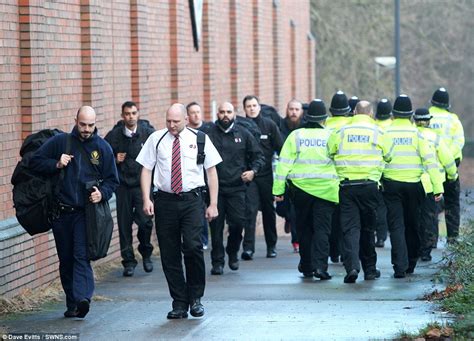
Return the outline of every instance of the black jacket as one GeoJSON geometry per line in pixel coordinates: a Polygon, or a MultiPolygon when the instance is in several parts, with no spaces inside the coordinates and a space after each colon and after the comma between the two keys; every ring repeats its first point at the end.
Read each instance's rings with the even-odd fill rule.
{"type": "Polygon", "coordinates": [[[238,190],[237,188],[245,189],[245,184],[241,179],[241,174],[247,170],[253,170],[257,175],[264,164],[264,156],[257,141],[248,130],[239,126],[234,123],[234,125],[229,132],[225,133],[223,129],[217,124],[212,127],[208,132],[209,137],[221,156],[223,161],[216,166],[219,182],[219,191],[232,190],[238,190]]]}
{"type": "Polygon", "coordinates": [[[265,157],[265,164],[261,171],[259,172],[258,176],[264,176],[272,173],[272,164],[273,154],[275,153],[279,154],[283,144],[279,129],[275,123],[270,119],[266,118],[260,114],[255,118],[251,118],[257,125],[260,129],[261,133],[260,141],[260,145],[265,157]]]}
{"type": "Polygon", "coordinates": [[[132,137],[125,136],[125,126],[123,121],[119,121],[109,133],[105,136],[105,140],[110,143],[115,157],[119,153],[127,153],[124,161],[117,164],[118,173],[119,173],[120,184],[130,187],[135,187],[140,186],[140,174],[143,167],[137,162],[135,160],[148,137],[155,131],[154,127],[146,120],[139,120],[137,126],[136,134],[132,137]]]}

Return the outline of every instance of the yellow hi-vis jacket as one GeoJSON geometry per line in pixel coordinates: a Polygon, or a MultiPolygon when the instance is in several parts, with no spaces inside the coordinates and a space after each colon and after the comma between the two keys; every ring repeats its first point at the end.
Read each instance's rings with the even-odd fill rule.
{"type": "Polygon", "coordinates": [[[393,146],[391,140],[386,138],[382,129],[376,126],[375,122],[370,116],[358,114],[353,117],[352,123],[332,133],[328,142],[328,149],[330,157],[334,159],[337,172],[341,180],[370,180],[378,182],[380,179],[386,162],[391,162],[393,146]]]}
{"type": "Polygon", "coordinates": [[[392,119],[388,118],[390,119],[380,120],[375,120],[375,124],[379,127],[385,131],[392,123],[392,119]]]}
{"type": "Polygon", "coordinates": [[[351,123],[353,117],[341,116],[333,116],[328,118],[327,118],[325,126],[326,129],[333,130],[337,130],[351,123]]]}
{"type": "Polygon", "coordinates": [[[386,135],[390,137],[394,145],[393,156],[392,160],[385,168],[383,172],[383,177],[392,180],[403,182],[415,183],[421,181],[421,175],[427,170],[433,187],[433,194],[438,194],[443,193],[443,181],[440,181],[439,168],[436,158],[436,152],[432,144],[427,141],[409,119],[399,118],[395,118],[391,126],[386,131],[386,135]]]}
{"type": "Polygon", "coordinates": [[[433,106],[429,108],[429,113],[433,116],[430,121],[430,126],[447,144],[453,155],[454,159],[462,160],[462,148],[464,147],[465,141],[464,132],[463,127],[457,115],[439,107],[433,106]]]}
{"type": "MultiPolygon", "coordinates": [[[[418,126],[418,129],[425,139],[431,143],[432,143],[436,151],[436,157],[439,167],[439,171],[440,181],[444,182],[446,176],[448,180],[456,180],[458,176],[455,161],[450,150],[442,138],[432,129],[425,127],[418,126]]],[[[424,172],[421,179],[424,189],[426,193],[433,193],[433,188],[431,183],[429,174],[426,172],[424,172]]]]}
{"type": "Polygon", "coordinates": [[[330,134],[330,130],[323,128],[299,128],[290,133],[283,146],[280,152],[279,159],[276,166],[275,176],[272,191],[275,196],[283,195],[285,191],[285,185],[287,178],[295,186],[309,194],[322,199],[333,202],[338,203],[339,181],[333,161],[329,158],[327,150],[327,141],[330,134]]]}

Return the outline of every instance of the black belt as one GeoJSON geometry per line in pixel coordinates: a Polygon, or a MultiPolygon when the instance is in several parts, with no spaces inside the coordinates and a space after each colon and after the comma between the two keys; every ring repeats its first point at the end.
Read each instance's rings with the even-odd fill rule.
{"type": "Polygon", "coordinates": [[[353,186],[370,185],[376,185],[377,183],[376,181],[364,179],[358,180],[346,180],[348,179],[341,181],[340,184],[341,187],[353,186]]]}
{"type": "Polygon", "coordinates": [[[178,194],[175,193],[171,193],[159,190],[158,191],[154,193],[154,199],[159,198],[167,200],[178,201],[182,201],[191,200],[200,196],[201,196],[201,190],[202,189],[198,188],[187,192],[182,192],[178,194]]]}
{"type": "Polygon", "coordinates": [[[61,203],[58,204],[60,213],[73,213],[82,211],[85,209],[78,207],[76,207],[69,205],[61,203]]]}

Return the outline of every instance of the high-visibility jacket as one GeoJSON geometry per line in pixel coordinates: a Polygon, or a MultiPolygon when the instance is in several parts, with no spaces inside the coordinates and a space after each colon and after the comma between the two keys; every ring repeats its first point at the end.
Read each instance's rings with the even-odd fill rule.
{"type": "Polygon", "coordinates": [[[276,165],[275,176],[273,186],[273,194],[277,196],[284,194],[286,180],[290,180],[293,185],[311,195],[333,202],[338,203],[339,181],[333,161],[329,157],[327,149],[327,141],[330,134],[330,130],[323,128],[299,128],[290,133],[283,146],[280,152],[280,157],[276,165]]]}
{"type": "Polygon", "coordinates": [[[411,123],[409,119],[399,118],[395,118],[391,126],[386,131],[386,135],[391,138],[394,146],[392,161],[386,166],[383,172],[383,177],[392,180],[403,182],[415,183],[421,181],[421,175],[427,170],[433,187],[433,194],[443,193],[443,181],[440,181],[439,168],[436,158],[436,152],[432,144],[424,138],[415,125],[411,123]]]}
{"type": "MultiPolygon", "coordinates": [[[[444,141],[433,129],[419,126],[418,129],[425,139],[431,143],[432,143],[436,151],[436,157],[439,167],[440,181],[444,181],[447,176],[447,180],[454,180],[458,177],[456,164],[450,149],[444,141]]],[[[422,183],[426,193],[432,193],[433,189],[428,172],[424,172],[421,178],[422,183]]]]}
{"type": "Polygon", "coordinates": [[[351,123],[353,117],[341,116],[333,116],[328,118],[327,118],[325,126],[326,129],[333,130],[337,130],[351,123]]]}
{"type": "Polygon", "coordinates": [[[332,133],[328,142],[328,149],[330,157],[334,159],[337,172],[341,180],[366,180],[379,181],[386,162],[390,162],[393,146],[391,140],[386,138],[383,131],[377,126],[372,118],[366,115],[355,115],[352,120],[352,123],[332,133]]]}
{"type": "Polygon", "coordinates": [[[452,152],[454,159],[462,160],[462,148],[464,147],[465,141],[464,132],[463,127],[457,115],[448,111],[445,109],[434,106],[429,108],[429,113],[433,116],[430,121],[430,127],[445,141],[452,152]]]}
{"type": "Polygon", "coordinates": [[[375,120],[375,124],[379,127],[385,131],[392,123],[392,119],[387,119],[385,120],[375,120]]]}

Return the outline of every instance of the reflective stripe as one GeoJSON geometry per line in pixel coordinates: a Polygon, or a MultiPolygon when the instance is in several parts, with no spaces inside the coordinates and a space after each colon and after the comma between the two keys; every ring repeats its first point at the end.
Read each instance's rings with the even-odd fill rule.
{"type": "Polygon", "coordinates": [[[322,165],[331,164],[331,160],[330,159],[326,160],[322,160],[304,159],[299,159],[294,161],[295,164],[309,164],[322,165]]]}
{"type": "Polygon", "coordinates": [[[360,161],[350,160],[340,160],[335,162],[336,164],[336,166],[371,166],[369,167],[377,166],[381,166],[385,163],[375,160],[360,161]]]}
{"type": "Polygon", "coordinates": [[[424,158],[425,160],[431,158],[436,158],[435,155],[436,154],[430,153],[432,154],[428,154],[424,156],[424,158]]]}
{"type": "Polygon", "coordinates": [[[352,149],[348,150],[344,149],[340,149],[338,153],[340,155],[381,155],[381,150],[379,150],[375,148],[374,148],[370,150],[352,149]]]}
{"type": "Polygon", "coordinates": [[[336,175],[330,174],[326,174],[306,173],[302,173],[300,174],[290,174],[288,175],[288,179],[306,179],[310,178],[315,179],[319,178],[324,179],[338,179],[338,176],[336,175]]]}
{"type": "Polygon", "coordinates": [[[295,133],[295,138],[296,152],[297,156],[300,152],[300,146],[299,142],[300,138],[300,130],[296,130],[295,133]]]}
{"type": "Polygon", "coordinates": [[[276,175],[275,176],[275,180],[279,180],[284,181],[286,180],[286,176],[276,175]]]}
{"type": "Polygon", "coordinates": [[[436,164],[430,164],[425,167],[427,169],[438,169],[438,165],[436,164]]]}
{"type": "Polygon", "coordinates": [[[397,151],[393,154],[398,157],[398,156],[415,157],[416,157],[420,155],[415,151],[397,151]]]}
{"type": "Polygon", "coordinates": [[[385,167],[388,169],[423,169],[422,165],[418,164],[394,164],[388,163],[385,167]]]}
{"type": "MultiPolygon", "coordinates": [[[[374,131],[374,133],[378,131],[378,128],[366,126],[359,126],[352,125],[341,128],[340,130],[341,134],[344,130],[349,129],[362,129],[374,131]]],[[[341,135],[342,137],[342,134],[341,135]]]]}
{"type": "Polygon", "coordinates": [[[294,160],[293,159],[279,158],[278,162],[283,163],[289,164],[293,164],[294,162],[294,160]]]}
{"type": "Polygon", "coordinates": [[[415,132],[416,134],[417,130],[416,128],[408,127],[408,129],[400,130],[393,130],[391,129],[387,130],[387,133],[411,133],[415,132]]]}

